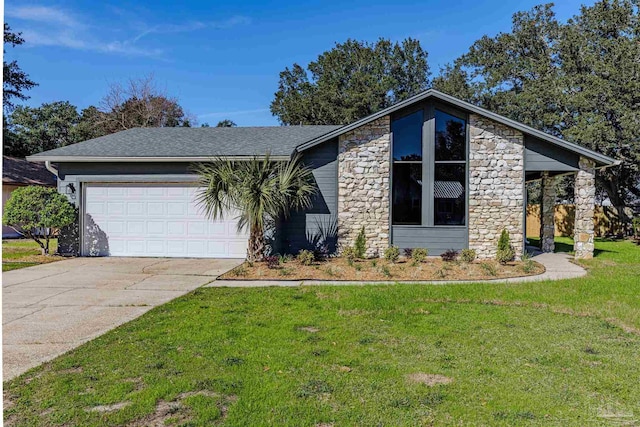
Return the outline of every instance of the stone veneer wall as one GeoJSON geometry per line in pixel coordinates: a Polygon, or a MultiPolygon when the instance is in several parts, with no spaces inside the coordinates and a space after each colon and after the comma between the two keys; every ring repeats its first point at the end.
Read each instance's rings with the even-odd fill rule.
{"type": "Polygon", "coordinates": [[[555,248],[554,238],[555,230],[554,223],[555,219],[556,183],[555,177],[550,177],[548,172],[543,172],[541,183],[542,198],[541,215],[541,230],[540,234],[541,240],[541,251],[545,253],[553,253],[555,248]]]}
{"type": "Polygon", "coordinates": [[[593,257],[594,245],[594,221],[595,199],[595,162],[580,156],[579,165],[579,170],[576,175],[574,188],[575,210],[574,240],[575,259],[588,259],[593,257]]]}
{"type": "Polygon", "coordinates": [[[479,258],[495,258],[498,239],[503,229],[507,229],[517,257],[522,255],[524,236],[523,224],[524,206],[524,147],[523,136],[521,132],[472,113],[469,117],[470,131],[469,177],[469,249],[475,249],[479,258]]]}
{"type": "Polygon", "coordinates": [[[390,174],[390,116],[385,116],[340,136],[339,141],[338,168],[338,224],[340,236],[339,245],[342,248],[353,244],[360,229],[364,226],[367,239],[367,256],[381,256],[385,248],[389,246],[389,230],[390,212],[389,208],[390,174]]]}

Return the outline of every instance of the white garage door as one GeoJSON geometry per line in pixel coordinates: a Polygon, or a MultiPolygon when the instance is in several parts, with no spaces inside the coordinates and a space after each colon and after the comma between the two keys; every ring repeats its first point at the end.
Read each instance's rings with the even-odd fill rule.
{"type": "Polygon", "coordinates": [[[223,220],[213,221],[205,218],[201,208],[195,203],[194,198],[197,188],[183,184],[88,184],[85,188],[84,198],[85,212],[83,227],[83,255],[104,256],[176,257],[245,258],[249,234],[237,232],[237,213],[226,214],[223,220]]]}

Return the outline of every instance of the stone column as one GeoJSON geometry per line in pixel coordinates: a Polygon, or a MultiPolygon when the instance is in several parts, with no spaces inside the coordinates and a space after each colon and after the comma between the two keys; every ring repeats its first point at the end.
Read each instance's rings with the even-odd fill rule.
{"type": "Polygon", "coordinates": [[[595,198],[595,163],[587,158],[580,157],[579,164],[579,170],[576,175],[575,182],[575,214],[574,237],[574,250],[576,259],[589,259],[593,257],[594,245],[594,220],[595,198]]]}
{"type": "Polygon", "coordinates": [[[340,249],[353,244],[362,227],[364,227],[367,241],[366,257],[380,256],[389,245],[389,230],[390,136],[390,116],[385,116],[353,130],[339,137],[338,172],[338,227],[340,231],[340,249]]]}
{"type": "Polygon", "coordinates": [[[544,253],[553,253],[555,248],[554,239],[554,227],[556,188],[555,189],[556,182],[555,177],[550,177],[548,172],[544,171],[542,175],[541,188],[541,202],[540,215],[541,229],[540,233],[541,243],[541,251],[544,253]]]}

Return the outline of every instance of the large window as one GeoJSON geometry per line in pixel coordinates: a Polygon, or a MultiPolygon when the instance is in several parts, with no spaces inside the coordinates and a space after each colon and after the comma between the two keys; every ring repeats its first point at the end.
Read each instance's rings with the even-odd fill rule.
{"type": "Polygon", "coordinates": [[[465,225],[466,215],[466,122],[459,118],[436,109],[435,114],[435,138],[434,181],[433,201],[434,213],[433,221],[434,225],[465,225]]]}
{"type": "Polygon", "coordinates": [[[466,225],[466,158],[467,154],[466,121],[462,118],[439,109],[427,107],[394,120],[392,126],[393,137],[392,196],[392,225],[421,225],[425,226],[466,225]],[[427,131],[423,133],[423,126],[427,126],[427,131]]]}
{"type": "Polygon", "coordinates": [[[393,121],[393,183],[392,196],[393,204],[392,208],[393,216],[392,220],[393,224],[420,224],[422,212],[422,149],[423,110],[413,113],[393,121]]]}

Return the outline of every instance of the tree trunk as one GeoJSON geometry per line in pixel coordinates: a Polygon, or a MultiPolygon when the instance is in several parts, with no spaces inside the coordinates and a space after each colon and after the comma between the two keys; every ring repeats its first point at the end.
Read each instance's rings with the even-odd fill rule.
{"type": "Polygon", "coordinates": [[[618,190],[618,181],[616,175],[611,174],[602,178],[604,189],[610,201],[617,211],[618,215],[618,219],[621,224],[624,236],[628,234],[631,228],[631,218],[626,214],[625,209],[626,206],[622,197],[618,190]]]}
{"type": "Polygon", "coordinates": [[[258,261],[262,261],[264,257],[265,246],[264,233],[261,228],[256,226],[252,226],[250,232],[249,245],[247,255],[247,260],[253,262],[258,261]]]}

